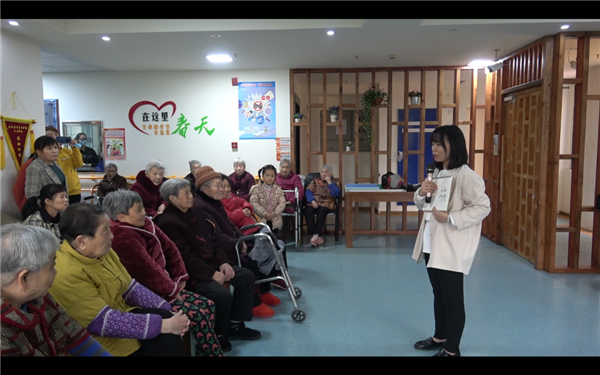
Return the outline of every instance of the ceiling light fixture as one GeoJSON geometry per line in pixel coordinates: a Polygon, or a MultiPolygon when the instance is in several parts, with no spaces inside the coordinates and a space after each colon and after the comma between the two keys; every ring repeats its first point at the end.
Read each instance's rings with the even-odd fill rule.
{"type": "Polygon", "coordinates": [[[475,67],[485,67],[494,64],[494,61],[488,60],[474,60],[469,63],[468,62],[468,66],[475,67]]]}
{"type": "Polygon", "coordinates": [[[102,36],[101,39],[105,41],[110,41],[110,37],[106,36],[102,36]]]}
{"type": "Polygon", "coordinates": [[[336,33],[332,30],[328,30],[330,31],[327,31],[327,35],[331,36],[335,34],[336,33]]]}
{"type": "Polygon", "coordinates": [[[207,55],[206,58],[211,62],[216,63],[227,62],[231,62],[232,60],[232,58],[228,55],[223,54],[219,55],[207,55]]]}
{"type": "Polygon", "coordinates": [[[17,26],[20,24],[16,21],[10,20],[12,21],[8,21],[9,24],[13,26],[17,26]]]}
{"type": "Polygon", "coordinates": [[[569,25],[562,25],[561,28],[562,29],[564,30],[569,28],[571,26],[569,25]]]}
{"type": "Polygon", "coordinates": [[[214,38],[221,38],[221,35],[217,34],[211,34],[211,37],[214,38]]]}

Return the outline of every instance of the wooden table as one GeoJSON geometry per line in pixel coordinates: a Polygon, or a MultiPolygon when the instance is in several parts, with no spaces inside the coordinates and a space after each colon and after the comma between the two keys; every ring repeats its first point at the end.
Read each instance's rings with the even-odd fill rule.
{"type": "MultiPolygon", "coordinates": [[[[402,213],[403,222],[402,225],[402,230],[390,230],[391,209],[391,202],[413,202],[414,192],[404,192],[393,189],[377,189],[369,190],[345,188],[345,204],[344,208],[345,218],[345,224],[344,231],[346,238],[346,248],[353,248],[353,234],[417,234],[418,230],[407,230],[408,213],[406,206],[402,213]],[[354,202],[369,202],[373,203],[386,202],[386,230],[374,230],[374,218],[371,214],[370,230],[354,230],[355,220],[353,220],[353,210],[354,202]]],[[[423,213],[419,210],[419,224],[423,213]]]]}

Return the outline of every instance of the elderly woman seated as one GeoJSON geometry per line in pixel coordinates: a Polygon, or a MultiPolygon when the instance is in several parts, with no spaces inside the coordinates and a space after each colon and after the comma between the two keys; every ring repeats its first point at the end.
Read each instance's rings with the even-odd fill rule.
{"type": "Polygon", "coordinates": [[[323,238],[321,237],[326,218],[329,213],[335,209],[335,200],[341,193],[338,183],[333,180],[332,169],[330,165],[323,165],[320,172],[321,178],[316,178],[308,185],[305,193],[306,201],[306,205],[304,209],[304,213],[306,218],[308,233],[311,237],[310,242],[311,246],[316,247],[324,242],[323,238]]]}
{"type": "Polygon", "coordinates": [[[22,209],[24,224],[36,226],[45,228],[49,230],[60,240],[62,239],[58,225],[61,217],[60,212],[64,211],[69,206],[69,200],[65,186],[61,184],[48,184],[41,188],[39,196],[29,198],[26,202],[22,209]]]}
{"type": "MultiPolygon", "coordinates": [[[[193,204],[196,216],[200,219],[209,218],[215,225],[215,238],[223,249],[232,263],[237,264],[238,258],[236,247],[238,241],[244,234],[230,221],[221,200],[224,196],[222,175],[216,172],[209,166],[202,166],[196,173],[196,183],[197,189],[193,204]]],[[[266,318],[272,317],[276,312],[268,306],[276,306],[280,305],[280,300],[270,292],[270,283],[260,283],[259,290],[255,293],[253,314],[257,317],[266,318]]],[[[241,257],[241,267],[252,270],[256,279],[263,279],[268,276],[260,272],[256,261],[247,256],[251,250],[246,242],[242,241],[239,249],[241,257]]]]}
{"type": "Polygon", "coordinates": [[[255,179],[250,173],[246,172],[246,165],[245,161],[240,158],[238,158],[233,161],[234,171],[229,177],[231,182],[231,188],[232,194],[249,202],[250,196],[250,190],[255,183],[255,179]]]}
{"type": "Polygon", "coordinates": [[[189,161],[190,173],[183,178],[187,180],[190,182],[190,186],[193,192],[195,189],[195,179],[194,175],[195,171],[201,167],[202,165],[200,161],[194,159],[189,161]]]}
{"type": "Polygon", "coordinates": [[[216,305],[216,321],[215,330],[219,337],[219,341],[224,351],[231,350],[229,339],[255,340],[261,337],[260,332],[246,327],[244,321],[252,320],[252,307],[255,279],[253,273],[247,269],[241,268],[231,262],[215,238],[216,224],[204,216],[196,216],[192,210],[194,199],[188,181],[181,179],[171,179],[164,183],[161,189],[161,193],[170,203],[162,214],[157,219],[157,224],[162,230],[177,246],[181,254],[190,278],[188,282],[190,290],[207,297],[214,301],[216,305]],[[234,287],[233,295],[222,285],[227,282],[234,287]]]}
{"type": "Polygon", "coordinates": [[[0,227],[0,241],[1,245],[0,260],[2,266],[0,276],[1,330],[1,356],[111,356],[77,321],[67,315],[66,311],[53,300],[48,291],[54,280],[56,273],[54,266],[59,241],[51,232],[43,228],[18,224],[10,224],[0,227]]]}
{"type": "Polygon", "coordinates": [[[137,193],[125,190],[120,190],[107,195],[103,203],[105,209],[111,220],[111,231],[114,237],[112,241],[112,247],[131,276],[143,285],[172,304],[173,311],[182,310],[191,320],[190,328],[196,340],[196,355],[219,356],[223,354],[213,330],[215,309],[214,303],[206,298],[183,289],[189,277],[179,251],[176,246],[150,219],[146,218],[142,200],[137,193]]]}
{"type": "Polygon", "coordinates": [[[136,192],[141,196],[147,216],[154,217],[162,213],[165,207],[164,201],[159,192],[161,184],[165,181],[164,177],[165,169],[162,163],[156,159],[148,163],[145,169],[139,172],[136,177],[136,182],[132,185],[131,190],[136,192]]]}
{"type": "Polygon", "coordinates": [[[59,227],[64,240],[57,253],[56,262],[57,276],[49,292],[56,301],[112,354],[116,356],[183,356],[181,336],[189,329],[189,319],[181,312],[173,314],[169,303],[133,279],[121,263],[118,256],[111,248],[112,234],[110,230],[110,220],[102,206],[79,203],[68,207],[61,219],[59,227]]]}
{"type": "MultiPolygon", "coordinates": [[[[231,181],[227,175],[221,173],[223,188],[223,197],[221,201],[224,207],[228,217],[235,226],[239,228],[249,225],[255,224],[256,220],[253,215],[253,207],[249,202],[232,194],[231,193],[231,181]]],[[[260,229],[257,227],[246,229],[241,233],[248,235],[256,232],[260,229]]]]}
{"type": "Polygon", "coordinates": [[[283,158],[280,163],[280,171],[276,177],[275,183],[280,186],[284,190],[289,190],[285,192],[286,202],[286,209],[283,211],[287,213],[292,213],[296,204],[296,198],[293,190],[298,187],[298,200],[302,202],[304,195],[304,189],[300,177],[291,170],[291,163],[289,159],[283,158]]]}
{"type": "Polygon", "coordinates": [[[113,163],[108,163],[105,167],[105,175],[98,185],[97,195],[101,201],[108,193],[122,189],[126,190],[128,189],[127,182],[126,178],[118,174],[118,170],[117,166],[113,163]]]}

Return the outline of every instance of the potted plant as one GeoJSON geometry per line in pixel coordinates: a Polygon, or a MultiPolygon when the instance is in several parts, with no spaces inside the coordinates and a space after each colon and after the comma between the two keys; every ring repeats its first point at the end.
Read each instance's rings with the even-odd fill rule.
{"type": "Polygon", "coordinates": [[[302,114],[295,114],[294,117],[295,124],[296,123],[302,122],[301,121],[305,116],[302,114]]]}
{"type": "Polygon", "coordinates": [[[387,94],[384,89],[380,89],[376,87],[369,87],[369,89],[365,91],[361,99],[361,104],[363,108],[363,112],[364,118],[362,127],[365,133],[367,143],[372,147],[373,139],[373,129],[371,124],[372,118],[372,107],[376,107],[383,104],[387,104],[387,94]]]}
{"type": "Polygon", "coordinates": [[[422,95],[421,92],[415,90],[408,92],[408,95],[410,99],[412,105],[417,105],[419,104],[421,95],[422,95]]]}
{"type": "Polygon", "coordinates": [[[330,118],[331,122],[337,122],[338,114],[339,110],[339,106],[332,106],[327,110],[329,110],[330,118]]]}
{"type": "Polygon", "coordinates": [[[344,141],[345,150],[347,151],[351,151],[351,146],[352,148],[353,142],[351,141],[346,141],[345,143],[344,141]]]}

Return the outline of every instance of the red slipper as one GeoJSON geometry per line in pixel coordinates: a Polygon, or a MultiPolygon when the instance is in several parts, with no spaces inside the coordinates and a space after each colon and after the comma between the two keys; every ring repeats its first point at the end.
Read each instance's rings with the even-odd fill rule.
{"type": "Polygon", "coordinates": [[[310,245],[313,247],[317,247],[318,245],[318,243],[316,239],[311,239],[310,241],[310,245]]]}
{"type": "Polygon", "coordinates": [[[279,306],[281,302],[281,300],[270,292],[266,292],[268,293],[261,294],[261,299],[263,303],[269,306],[279,306]]]}
{"type": "Polygon", "coordinates": [[[318,243],[316,244],[320,244],[324,243],[324,239],[322,237],[318,237],[316,242],[318,243]]]}
{"type": "Polygon", "coordinates": [[[259,318],[270,318],[274,316],[275,314],[274,310],[272,309],[264,303],[263,303],[258,306],[253,308],[253,316],[259,318]]]}

